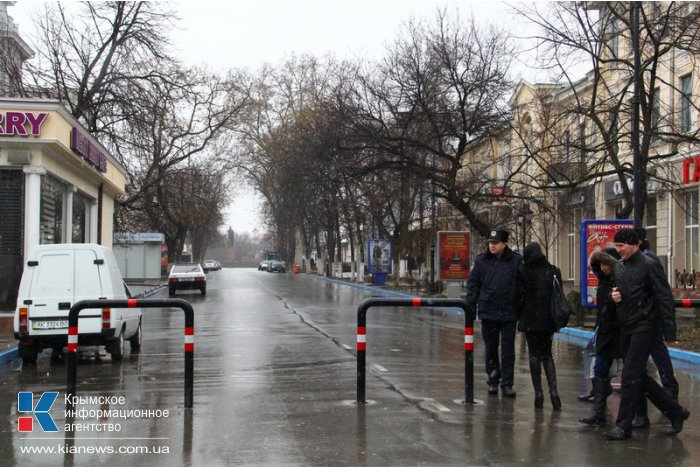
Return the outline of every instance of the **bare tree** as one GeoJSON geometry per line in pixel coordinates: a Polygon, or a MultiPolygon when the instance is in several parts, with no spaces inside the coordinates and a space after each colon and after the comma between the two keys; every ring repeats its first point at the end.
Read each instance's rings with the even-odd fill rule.
{"type": "MultiPolygon", "coordinates": [[[[538,26],[541,32],[537,37],[544,64],[563,80],[563,84],[548,94],[549,118],[539,126],[545,144],[528,147],[528,157],[548,174],[548,186],[540,184],[538,189],[575,187],[611,175],[617,176],[624,193],[624,204],[617,214],[621,218],[629,217],[633,209],[633,197],[628,180],[633,174],[631,159],[634,78],[635,70],[631,36],[634,29],[629,2],[570,2],[549,4],[544,10],[537,6],[517,8],[518,13],[538,26]],[[570,73],[574,62],[590,64],[590,70],[582,79],[570,73]],[[568,96],[556,97],[557,92],[568,96]]],[[[640,145],[641,175],[634,183],[642,189],[642,204],[646,206],[648,191],[647,179],[651,178],[660,183],[671,185],[678,179],[669,172],[665,161],[699,141],[700,133],[697,127],[697,105],[682,87],[680,58],[685,57],[691,63],[700,50],[700,11],[687,2],[648,2],[642,4],[639,26],[640,42],[641,79],[639,120],[641,129],[640,145]]]]}
{"type": "Polygon", "coordinates": [[[456,208],[476,230],[485,233],[489,227],[477,214],[478,208],[492,199],[491,191],[483,189],[491,180],[465,180],[460,174],[469,161],[467,157],[469,145],[488,136],[491,132],[502,127],[509,117],[505,99],[511,88],[506,74],[513,55],[507,34],[494,28],[481,29],[473,18],[463,23],[459,14],[451,19],[444,10],[437,12],[435,22],[429,25],[416,21],[408,23],[403,34],[393,45],[384,61],[362,78],[363,85],[358,91],[355,102],[359,104],[354,130],[360,145],[374,148],[385,156],[374,161],[366,160],[363,166],[368,171],[387,167],[421,176],[435,187],[434,194],[456,208]]]}
{"type": "Polygon", "coordinates": [[[168,52],[169,44],[167,35],[174,13],[156,2],[84,2],[78,6],[59,3],[46,5],[44,13],[38,20],[39,34],[36,59],[29,62],[26,76],[31,76],[34,81],[33,87],[25,87],[26,92],[59,99],[68,106],[72,114],[82,122],[91,133],[99,134],[109,132],[112,125],[119,122],[122,117],[119,106],[133,98],[127,93],[130,83],[157,80],[167,80],[168,76],[161,72],[161,65],[173,61],[168,52]]]}
{"type": "Polygon", "coordinates": [[[149,185],[137,209],[129,211],[122,220],[121,228],[126,230],[143,229],[163,232],[169,251],[169,262],[179,261],[185,242],[189,240],[193,246],[194,259],[201,261],[204,257],[209,244],[217,242],[220,235],[217,230],[223,223],[223,210],[228,200],[228,185],[224,171],[220,168],[213,167],[208,163],[195,164],[189,163],[168,170],[162,177],[157,185],[149,185]]]}

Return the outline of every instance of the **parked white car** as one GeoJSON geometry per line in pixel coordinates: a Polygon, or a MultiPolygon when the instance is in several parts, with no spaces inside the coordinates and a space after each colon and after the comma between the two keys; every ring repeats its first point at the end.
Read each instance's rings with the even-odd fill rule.
{"type": "MultiPolygon", "coordinates": [[[[26,363],[35,363],[39,352],[46,348],[53,348],[52,360],[60,358],[67,343],[69,309],[73,304],[82,300],[115,299],[130,299],[130,293],[124,282],[111,249],[95,244],[75,244],[41,245],[34,248],[27,257],[18,293],[18,300],[14,318],[14,333],[22,360],[26,363]]],[[[132,353],[140,350],[142,339],[141,309],[136,308],[119,309],[87,309],[80,312],[78,326],[78,347],[104,345],[114,361],[123,357],[125,339],[129,340],[132,353]]]]}

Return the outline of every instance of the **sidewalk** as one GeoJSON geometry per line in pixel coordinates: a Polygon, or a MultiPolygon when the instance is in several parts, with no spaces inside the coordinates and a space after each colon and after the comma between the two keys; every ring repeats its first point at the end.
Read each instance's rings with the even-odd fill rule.
{"type": "MultiPolygon", "coordinates": [[[[669,353],[675,366],[688,370],[694,373],[700,373],[700,353],[669,347],[669,353]]],[[[573,344],[585,347],[593,335],[593,331],[581,328],[565,327],[555,334],[555,339],[566,341],[573,344]]],[[[389,296],[407,297],[412,298],[414,295],[385,288],[386,287],[353,282],[320,276],[314,275],[308,275],[323,280],[371,291],[382,295],[389,296]]],[[[683,317],[689,313],[689,317],[693,316],[692,310],[686,310],[680,309],[678,315],[681,316],[680,310],[684,313],[683,317]]],[[[454,312],[463,312],[459,309],[454,309],[454,312]]]]}

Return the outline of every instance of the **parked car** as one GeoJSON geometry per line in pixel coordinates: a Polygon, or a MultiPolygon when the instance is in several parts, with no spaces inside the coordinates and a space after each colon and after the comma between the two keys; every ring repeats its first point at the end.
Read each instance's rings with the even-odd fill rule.
{"type": "Polygon", "coordinates": [[[269,272],[278,272],[285,273],[286,271],[286,265],[284,261],[276,260],[271,260],[269,263],[267,270],[269,272]]]}
{"type": "Polygon", "coordinates": [[[201,266],[197,263],[178,263],[173,266],[171,270],[168,278],[169,296],[174,297],[177,290],[187,290],[196,289],[200,290],[202,295],[206,295],[206,278],[205,273],[201,266]]]}
{"type": "Polygon", "coordinates": [[[258,267],[258,270],[261,271],[267,271],[269,270],[269,266],[271,262],[271,260],[265,260],[261,261],[258,267]]]}
{"type": "MultiPolygon", "coordinates": [[[[35,363],[39,352],[47,348],[53,349],[52,362],[63,357],[63,348],[67,345],[68,325],[68,315],[72,304],[81,300],[114,299],[128,299],[131,295],[123,280],[112,250],[96,244],[56,244],[36,246],[27,257],[18,292],[18,299],[14,319],[14,335],[18,342],[19,355],[25,363],[35,363]]],[[[114,361],[122,359],[125,340],[129,340],[132,353],[140,350],[142,339],[141,309],[137,308],[87,309],[79,313],[78,338],[79,347],[104,345],[114,361]]]]}
{"type": "Polygon", "coordinates": [[[217,271],[221,269],[221,265],[218,261],[214,260],[205,260],[203,265],[203,269],[205,273],[211,271],[217,271]]]}

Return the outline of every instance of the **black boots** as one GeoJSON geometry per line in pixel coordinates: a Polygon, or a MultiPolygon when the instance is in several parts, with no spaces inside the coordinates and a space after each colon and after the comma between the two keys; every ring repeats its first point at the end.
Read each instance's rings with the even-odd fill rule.
{"type": "Polygon", "coordinates": [[[606,414],[607,388],[609,384],[609,379],[605,378],[594,378],[593,381],[594,403],[593,415],[578,419],[582,423],[591,426],[605,426],[606,422],[606,414]]]}
{"type": "Polygon", "coordinates": [[[681,410],[675,417],[671,417],[671,421],[672,427],[664,433],[668,436],[674,436],[682,431],[684,422],[689,418],[690,412],[686,409],[681,406],[681,410]]]}
{"type": "Polygon", "coordinates": [[[550,396],[553,408],[555,411],[561,410],[561,401],[557,389],[556,374],[554,360],[550,357],[546,357],[542,359],[542,364],[544,368],[547,380],[549,387],[550,396]]]}
{"type": "Polygon", "coordinates": [[[636,429],[649,428],[650,424],[647,411],[647,399],[646,394],[642,394],[639,404],[636,409],[634,418],[632,422],[632,428],[636,429]]]}
{"type": "Polygon", "coordinates": [[[616,425],[612,430],[604,433],[604,437],[608,440],[615,441],[620,441],[625,440],[630,438],[631,432],[623,429],[616,425]]]}
{"type": "Polygon", "coordinates": [[[542,386],[541,375],[541,360],[539,357],[535,357],[531,356],[529,359],[531,377],[534,390],[535,394],[535,403],[534,401],[535,408],[542,408],[544,399],[542,386]]]}

